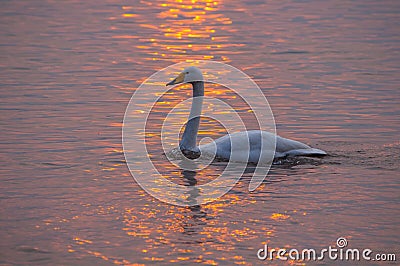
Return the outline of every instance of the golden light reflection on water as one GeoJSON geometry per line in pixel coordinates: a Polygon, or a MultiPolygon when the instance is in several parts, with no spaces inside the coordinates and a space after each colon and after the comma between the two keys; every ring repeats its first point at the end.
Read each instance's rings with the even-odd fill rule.
{"type": "MultiPolygon", "coordinates": [[[[140,210],[133,208],[125,209],[124,220],[124,230],[128,236],[143,239],[143,244],[141,251],[143,254],[143,259],[148,262],[156,260],[171,263],[190,260],[192,262],[196,262],[208,265],[218,265],[217,261],[233,260],[237,264],[246,264],[246,257],[239,255],[235,255],[235,243],[243,242],[247,243],[257,238],[260,233],[252,229],[251,225],[241,221],[233,222],[223,222],[217,219],[225,210],[227,201],[232,205],[239,205],[243,203],[237,195],[230,194],[225,196],[224,202],[216,202],[201,206],[195,206],[188,208],[184,208],[171,205],[165,205],[162,211],[159,210],[155,211],[149,206],[142,207],[140,210]],[[154,219],[163,216],[163,221],[155,226],[142,221],[154,219]],[[168,245],[169,249],[161,258],[157,252],[157,247],[168,245]],[[177,234],[181,235],[177,241],[171,241],[170,235],[175,235],[177,234]],[[191,241],[184,247],[179,242],[181,237],[183,241],[191,241]],[[216,250],[217,253],[209,252],[210,249],[216,250]],[[201,254],[193,258],[193,254],[199,254],[199,250],[201,254]]],[[[269,234],[272,234],[272,229],[268,229],[269,234]]]]}
{"type": "MultiPolygon", "coordinates": [[[[228,55],[223,52],[227,47],[239,47],[245,45],[238,43],[229,43],[229,34],[236,31],[233,27],[229,27],[232,23],[231,19],[225,15],[219,10],[223,1],[205,0],[187,1],[173,0],[169,1],[156,1],[153,3],[144,3],[150,5],[157,12],[151,22],[146,19],[147,14],[134,14],[134,6],[122,6],[123,12],[121,16],[125,19],[133,19],[141,21],[140,26],[155,32],[146,38],[140,38],[141,42],[146,44],[135,45],[135,47],[146,52],[148,56],[147,60],[166,60],[177,62],[184,60],[215,59],[225,61],[229,61],[228,55]]],[[[137,39],[136,35],[117,35],[113,38],[120,39],[137,39]]]]}

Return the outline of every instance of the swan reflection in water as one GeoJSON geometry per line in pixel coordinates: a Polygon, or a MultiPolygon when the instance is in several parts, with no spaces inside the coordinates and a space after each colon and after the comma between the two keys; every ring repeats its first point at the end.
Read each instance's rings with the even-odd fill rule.
{"type": "Polygon", "coordinates": [[[192,187],[186,194],[186,204],[189,207],[184,207],[191,212],[183,219],[182,224],[182,229],[184,234],[191,235],[196,234],[201,231],[201,227],[207,225],[206,220],[208,219],[207,214],[202,208],[197,199],[201,194],[201,190],[196,185],[198,184],[198,180],[196,179],[197,171],[191,170],[186,170],[188,166],[192,169],[196,168],[195,162],[189,161],[187,160],[182,162],[181,167],[184,169],[181,169],[181,174],[184,180],[183,186],[192,187]],[[192,164],[190,166],[187,164],[192,164]]]}
{"type": "Polygon", "coordinates": [[[194,211],[194,217],[198,218],[207,216],[206,215],[206,213],[201,210],[201,205],[197,204],[197,199],[200,195],[200,193],[201,193],[199,188],[195,187],[198,183],[196,177],[197,173],[196,171],[188,170],[181,170],[182,177],[184,178],[186,182],[185,186],[189,186],[193,187],[193,189],[189,191],[187,199],[186,199],[188,204],[190,204],[189,208],[193,213],[194,211]]]}

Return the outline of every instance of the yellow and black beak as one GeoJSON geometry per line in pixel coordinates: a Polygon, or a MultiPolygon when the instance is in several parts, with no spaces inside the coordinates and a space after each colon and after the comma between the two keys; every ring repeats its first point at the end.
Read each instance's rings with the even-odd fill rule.
{"type": "Polygon", "coordinates": [[[180,73],[175,79],[170,82],[166,84],[166,86],[171,85],[173,85],[178,84],[183,82],[185,77],[185,73],[180,73]]]}

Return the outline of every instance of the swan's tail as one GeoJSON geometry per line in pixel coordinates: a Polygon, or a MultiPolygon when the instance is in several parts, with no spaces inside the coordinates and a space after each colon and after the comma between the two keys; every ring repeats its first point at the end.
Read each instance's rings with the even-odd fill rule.
{"type": "Polygon", "coordinates": [[[313,148],[308,148],[306,149],[296,149],[288,151],[285,155],[288,156],[301,156],[316,157],[320,157],[325,156],[328,154],[324,151],[319,149],[313,148]]]}

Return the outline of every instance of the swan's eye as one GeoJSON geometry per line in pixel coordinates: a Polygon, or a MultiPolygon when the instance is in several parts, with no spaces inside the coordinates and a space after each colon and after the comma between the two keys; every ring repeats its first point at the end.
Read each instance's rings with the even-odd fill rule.
{"type": "Polygon", "coordinates": [[[187,74],[189,74],[189,72],[184,73],[187,74]]]}

